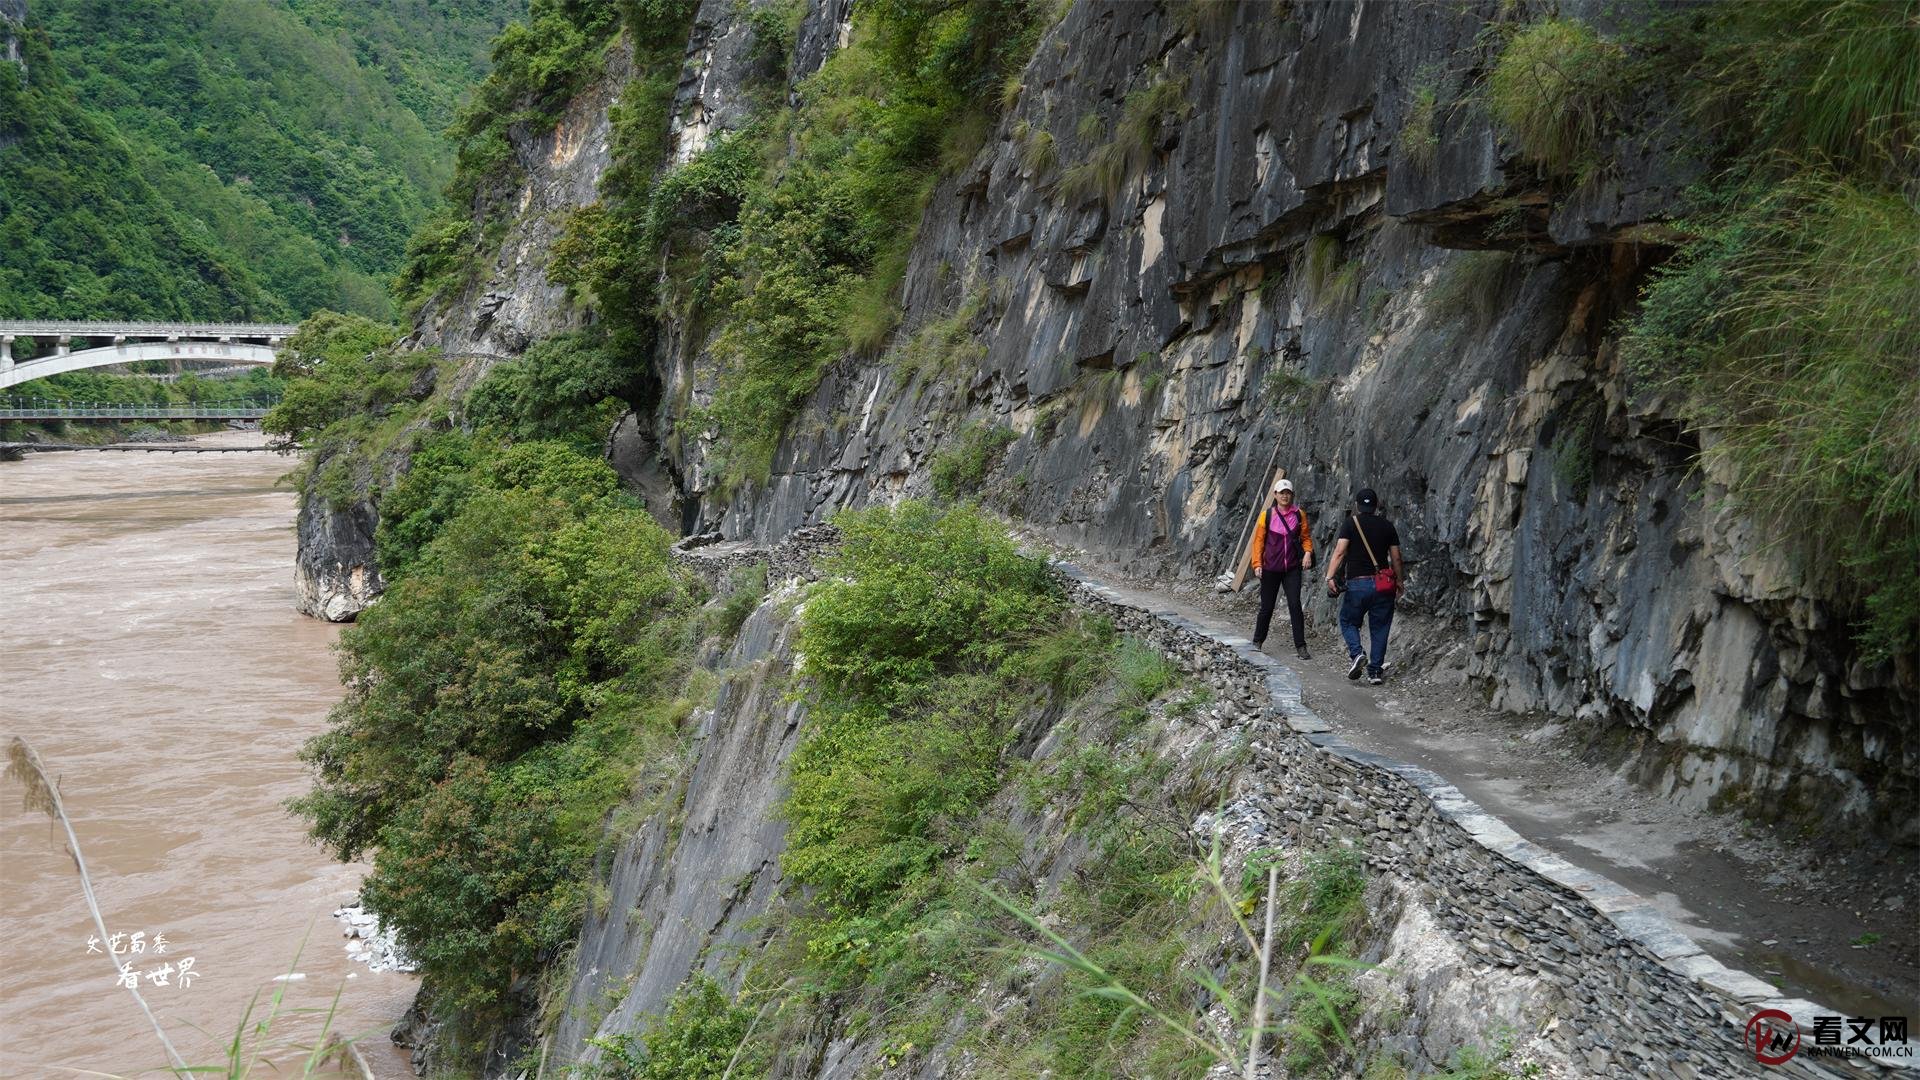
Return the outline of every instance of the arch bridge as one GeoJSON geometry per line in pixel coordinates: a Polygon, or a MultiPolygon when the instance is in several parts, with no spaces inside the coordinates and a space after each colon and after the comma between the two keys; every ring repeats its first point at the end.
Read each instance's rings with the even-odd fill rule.
{"type": "Polygon", "coordinates": [[[149,360],[169,360],[177,371],[179,360],[203,360],[254,366],[271,365],[282,342],[298,328],[293,324],[35,321],[0,321],[0,389],[54,374],[149,360]],[[20,339],[52,339],[56,345],[52,353],[16,361],[13,348],[20,339]]]}

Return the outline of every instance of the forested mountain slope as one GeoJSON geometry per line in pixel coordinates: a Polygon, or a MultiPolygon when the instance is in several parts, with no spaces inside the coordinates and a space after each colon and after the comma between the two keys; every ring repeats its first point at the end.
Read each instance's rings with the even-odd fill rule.
{"type": "Polygon", "coordinates": [[[19,81],[0,86],[5,148],[0,150],[0,311],[14,317],[211,319],[295,317],[326,308],[388,316],[388,285],[410,235],[437,201],[451,167],[452,149],[440,134],[458,99],[485,71],[484,43],[523,5],[502,0],[431,9],[400,3],[286,5],[246,0],[43,0],[28,8],[19,81]]]}

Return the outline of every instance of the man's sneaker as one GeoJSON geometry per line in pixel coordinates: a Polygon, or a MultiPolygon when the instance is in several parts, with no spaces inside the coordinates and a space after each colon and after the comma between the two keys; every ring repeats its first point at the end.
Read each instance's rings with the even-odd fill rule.
{"type": "Polygon", "coordinates": [[[1366,682],[1371,685],[1380,685],[1383,681],[1382,669],[1378,668],[1373,668],[1368,671],[1366,682]]]}
{"type": "Polygon", "coordinates": [[[1296,647],[1296,654],[1298,658],[1303,661],[1307,661],[1311,660],[1311,655],[1305,645],[1296,647]]]}
{"type": "Polygon", "coordinates": [[[1351,664],[1347,676],[1351,680],[1358,680],[1367,665],[1366,658],[1363,652],[1352,657],[1351,664]]]}

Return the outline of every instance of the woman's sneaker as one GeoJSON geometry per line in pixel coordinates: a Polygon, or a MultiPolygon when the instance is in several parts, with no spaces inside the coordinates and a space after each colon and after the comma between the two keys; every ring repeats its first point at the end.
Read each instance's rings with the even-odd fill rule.
{"type": "Polygon", "coordinates": [[[1311,660],[1311,656],[1306,646],[1303,645],[1296,648],[1296,654],[1298,658],[1303,661],[1307,661],[1311,660]]]}
{"type": "Polygon", "coordinates": [[[1364,653],[1353,656],[1347,676],[1350,680],[1358,680],[1367,665],[1366,655],[1364,653]]]}

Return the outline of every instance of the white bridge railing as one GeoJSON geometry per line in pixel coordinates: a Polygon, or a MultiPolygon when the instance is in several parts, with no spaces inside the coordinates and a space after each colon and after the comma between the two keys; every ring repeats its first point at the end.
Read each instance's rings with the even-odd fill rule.
{"type": "Polygon", "coordinates": [[[103,405],[20,407],[0,407],[0,420],[105,419],[262,419],[271,407],[259,404],[167,405],[103,405]]]}
{"type": "Polygon", "coordinates": [[[111,337],[250,338],[285,338],[298,330],[297,324],[53,321],[48,320],[0,320],[0,335],[23,336],[111,337]]]}

